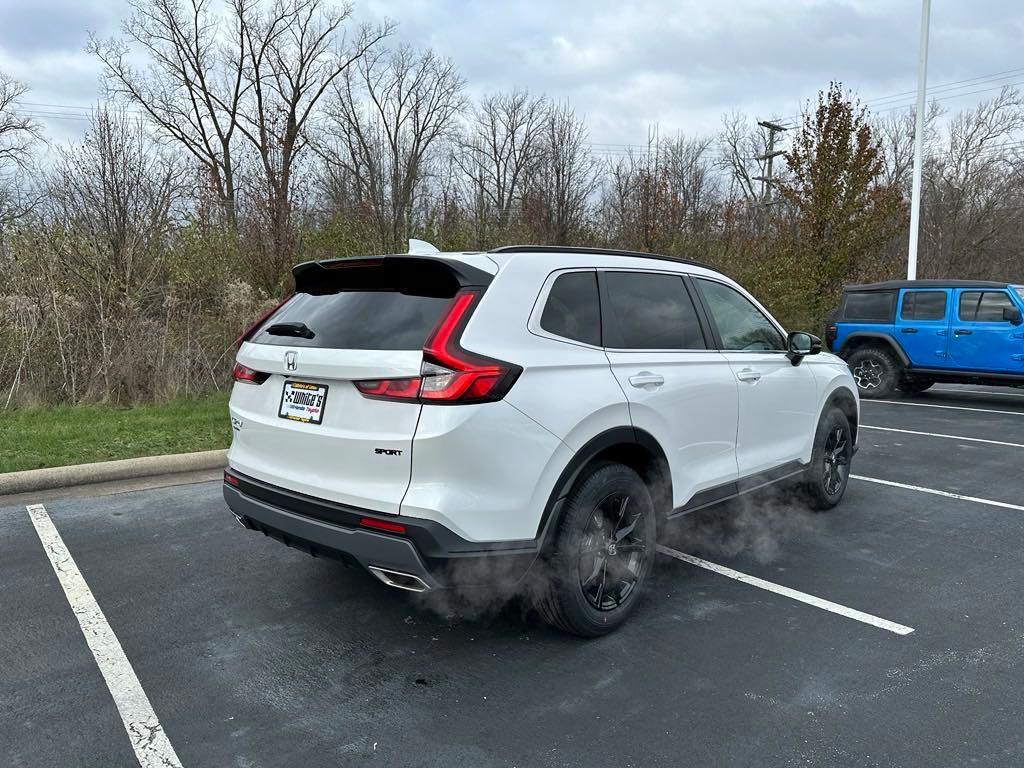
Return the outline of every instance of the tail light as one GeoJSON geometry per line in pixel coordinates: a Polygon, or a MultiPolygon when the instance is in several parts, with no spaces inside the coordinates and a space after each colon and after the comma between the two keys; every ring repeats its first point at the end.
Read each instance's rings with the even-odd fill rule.
{"type": "Polygon", "coordinates": [[[354,382],[356,387],[365,397],[375,399],[400,400],[417,400],[419,393],[421,379],[417,377],[412,378],[364,380],[354,382]]]}
{"type": "Polygon", "coordinates": [[[235,343],[236,349],[241,347],[242,343],[249,340],[268,318],[275,313],[295,295],[291,293],[274,306],[265,312],[237,338],[235,343]]]}
{"type": "Polygon", "coordinates": [[[834,343],[837,337],[837,325],[830,323],[826,326],[825,333],[825,339],[827,347],[831,351],[834,343]]]}
{"type": "Polygon", "coordinates": [[[498,401],[507,393],[523,369],[518,366],[470,352],[461,347],[459,339],[483,293],[480,289],[466,289],[457,294],[430,335],[424,347],[420,376],[416,378],[382,379],[355,382],[356,387],[364,396],[377,399],[413,401],[437,404],[465,404],[498,401]]]}
{"type": "Polygon", "coordinates": [[[236,382],[260,385],[269,378],[270,374],[268,373],[257,371],[236,361],[232,373],[232,379],[236,382]]]}

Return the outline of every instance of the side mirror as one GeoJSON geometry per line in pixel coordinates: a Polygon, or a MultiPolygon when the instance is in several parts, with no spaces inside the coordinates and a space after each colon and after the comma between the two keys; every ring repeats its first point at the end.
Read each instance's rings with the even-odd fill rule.
{"type": "Polygon", "coordinates": [[[1021,310],[1015,307],[1010,308],[1003,308],[1002,313],[1004,321],[1009,321],[1012,325],[1017,326],[1021,325],[1024,321],[1021,310]]]}
{"type": "Polygon", "coordinates": [[[822,343],[819,338],[811,334],[804,332],[790,332],[787,337],[787,356],[795,367],[800,364],[804,356],[819,354],[822,350],[822,343]]]}

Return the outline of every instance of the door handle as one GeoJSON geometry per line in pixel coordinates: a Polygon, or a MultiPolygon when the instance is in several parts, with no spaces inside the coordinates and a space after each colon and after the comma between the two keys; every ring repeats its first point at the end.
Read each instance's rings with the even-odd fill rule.
{"type": "Polygon", "coordinates": [[[954,336],[971,335],[974,331],[967,329],[954,329],[954,336]]]}
{"type": "Polygon", "coordinates": [[[642,371],[627,378],[629,382],[633,387],[642,388],[646,386],[651,386],[656,387],[664,384],[664,376],[646,371],[642,371]]]}
{"type": "Polygon", "coordinates": [[[907,334],[914,334],[918,333],[918,329],[914,328],[903,328],[902,327],[901,332],[907,334]]]}
{"type": "Polygon", "coordinates": [[[755,382],[762,378],[762,374],[755,370],[748,368],[744,368],[736,373],[737,378],[741,381],[755,382]]]}

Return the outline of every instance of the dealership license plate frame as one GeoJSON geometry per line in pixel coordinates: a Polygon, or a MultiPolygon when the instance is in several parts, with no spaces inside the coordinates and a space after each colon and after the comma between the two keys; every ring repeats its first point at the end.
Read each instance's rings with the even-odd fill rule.
{"type": "Polygon", "coordinates": [[[283,384],[281,399],[279,403],[278,416],[289,421],[314,425],[322,424],[330,385],[303,381],[287,380],[283,384]],[[302,392],[311,392],[315,394],[322,394],[322,398],[319,403],[317,414],[307,417],[303,417],[293,412],[285,412],[286,400],[288,393],[297,391],[302,392]]]}

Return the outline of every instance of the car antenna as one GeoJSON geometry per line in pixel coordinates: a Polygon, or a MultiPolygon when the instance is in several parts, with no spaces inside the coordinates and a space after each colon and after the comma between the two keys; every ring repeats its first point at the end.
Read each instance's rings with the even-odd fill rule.
{"type": "Polygon", "coordinates": [[[439,249],[427,241],[416,239],[409,239],[408,244],[408,255],[431,255],[440,253],[439,249]]]}

